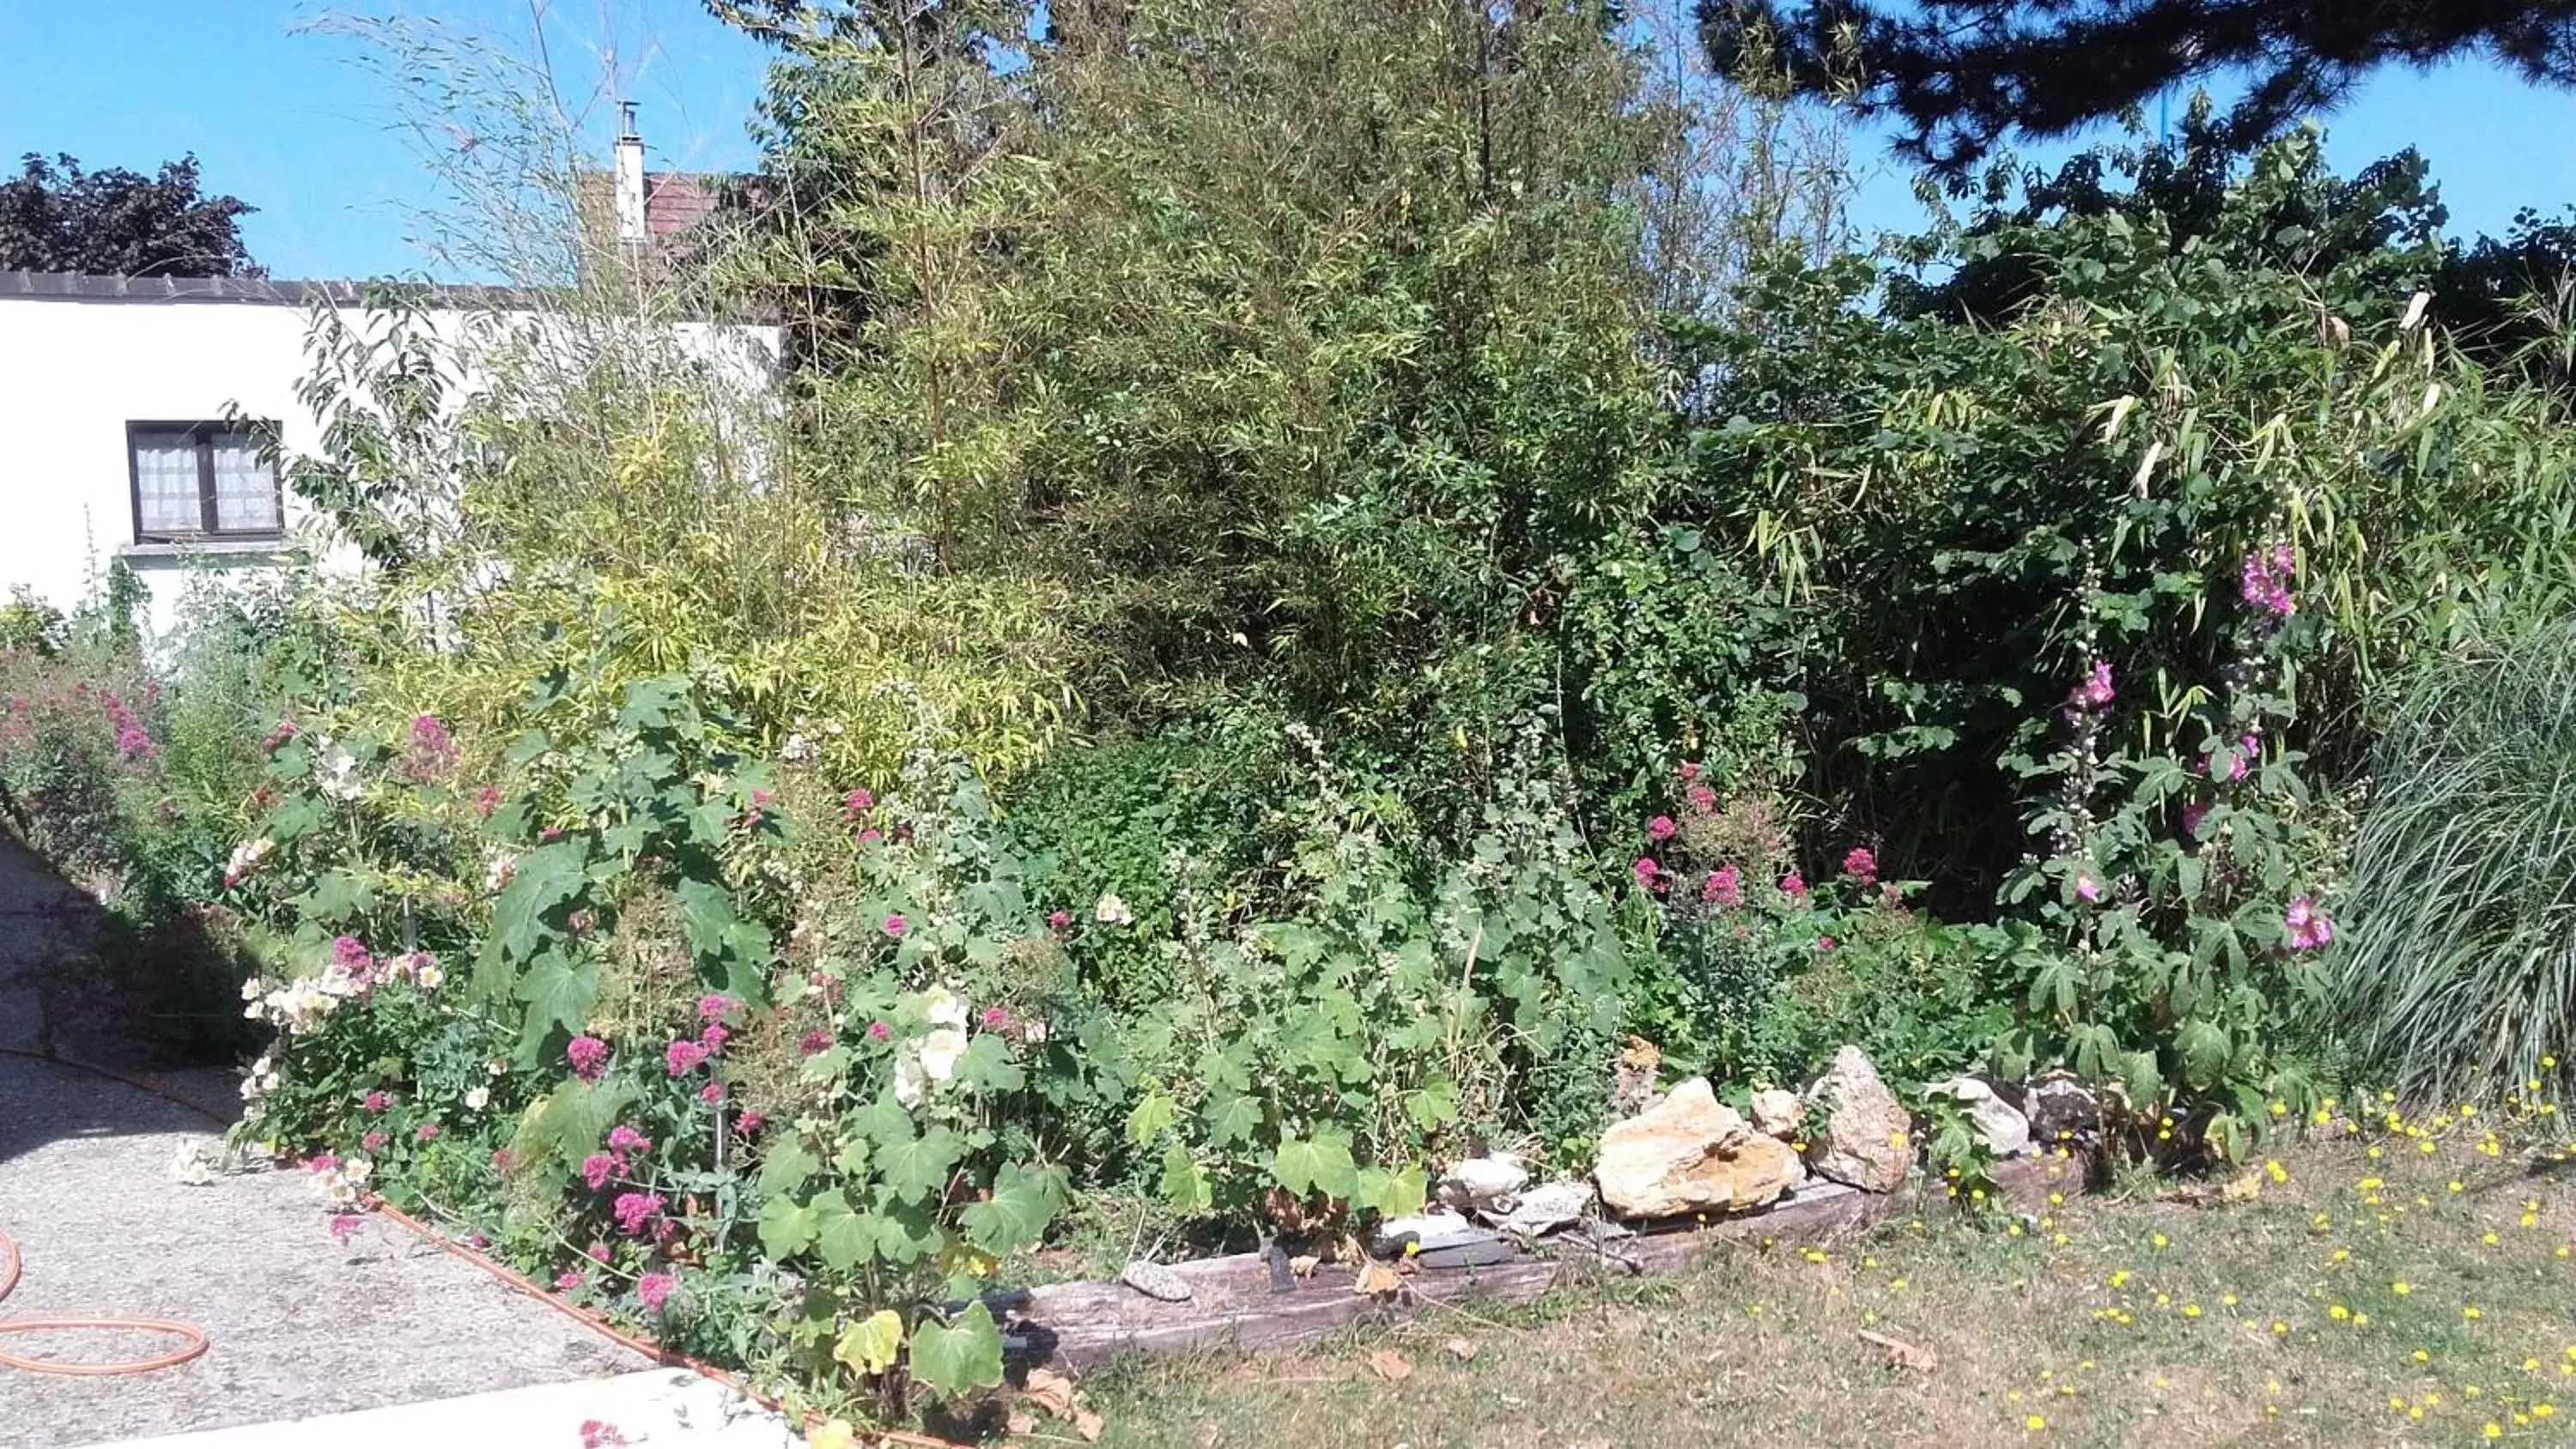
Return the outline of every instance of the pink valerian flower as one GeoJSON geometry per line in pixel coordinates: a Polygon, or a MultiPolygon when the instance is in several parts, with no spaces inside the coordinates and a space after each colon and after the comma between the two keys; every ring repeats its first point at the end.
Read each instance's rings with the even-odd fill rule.
{"type": "Polygon", "coordinates": [[[667,1300],[678,1284],[674,1274],[656,1272],[643,1274],[637,1282],[637,1295],[648,1311],[658,1313],[662,1311],[667,1300]]]}
{"type": "Polygon", "coordinates": [[[566,1047],[567,1060],[576,1076],[586,1082],[597,1082],[603,1073],[610,1056],[610,1049],[604,1041],[587,1035],[573,1037],[566,1047]]]}
{"type": "Polygon", "coordinates": [[[381,1090],[371,1090],[363,1097],[361,1105],[364,1112],[370,1115],[380,1115],[389,1110],[391,1099],[388,1093],[381,1090]]]}
{"type": "Polygon", "coordinates": [[[1847,853],[1842,866],[1843,871],[1864,886],[1873,885],[1877,880],[1878,865],[1874,853],[1869,848],[1856,846],[1847,853]]]}
{"type": "Polygon", "coordinates": [[[1703,815],[1714,813],[1717,806],[1717,796],[1712,788],[1704,784],[1694,783],[1685,790],[1685,798],[1694,812],[1703,815]]]}
{"type": "Polygon", "coordinates": [[[883,838],[882,831],[872,827],[860,832],[857,838],[861,845],[873,845],[881,842],[883,838]]]}
{"type": "Polygon", "coordinates": [[[883,1020],[872,1021],[866,1031],[871,1040],[884,1041],[891,1037],[891,1026],[883,1020]]]}
{"type": "Polygon", "coordinates": [[[709,1105],[720,1105],[725,1098],[725,1087],[719,1082],[710,1082],[700,1090],[698,1096],[701,1103],[709,1105]]]}
{"type": "Polygon", "coordinates": [[[474,809],[478,818],[488,820],[501,803],[502,793],[496,785],[485,785],[478,790],[474,797],[474,809]]]}
{"type": "Polygon", "coordinates": [[[2288,945],[2297,952],[2321,949],[2332,942],[2335,936],[2334,924],[2311,895],[2302,894],[2291,901],[2285,910],[2284,923],[2288,945]]]}
{"type": "Polygon", "coordinates": [[[427,781],[444,777],[456,764],[460,753],[449,730],[436,715],[425,713],[415,716],[411,726],[411,747],[405,762],[406,772],[415,780],[427,781]]]}
{"type": "Polygon", "coordinates": [[[115,694],[102,692],[101,703],[116,731],[115,744],[120,755],[129,760],[151,756],[157,753],[157,747],[139,720],[115,694]]]}
{"type": "Polygon", "coordinates": [[[586,1280],[581,1272],[568,1270],[558,1274],[554,1281],[554,1285],[558,1292],[569,1293],[581,1288],[586,1280]]]}
{"type": "Polygon", "coordinates": [[[1664,874],[1661,866],[1653,858],[1640,856],[1632,864],[1632,872],[1639,886],[1651,892],[1661,892],[1664,888],[1664,874]]]}
{"type": "Polygon", "coordinates": [[[800,1038],[798,1046],[800,1055],[807,1057],[818,1056],[830,1050],[833,1044],[833,1035],[829,1030],[817,1028],[806,1033],[800,1038]]]}
{"type": "Polygon", "coordinates": [[[629,1236],[640,1236],[647,1227],[663,1210],[665,1201],[660,1194],[630,1192],[618,1195],[612,1206],[612,1213],[621,1230],[629,1236]]]}
{"type": "Polygon", "coordinates": [[[1726,909],[1740,908],[1744,903],[1741,874],[1737,866],[1730,863],[1722,866],[1708,876],[1703,884],[1700,897],[1703,904],[1726,909]]]}
{"type": "Polygon", "coordinates": [[[630,1125],[618,1124],[609,1131],[606,1145],[610,1151],[622,1157],[630,1154],[641,1155],[650,1152],[653,1145],[650,1139],[630,1125]]]}
{"type": "Polygon", "coordinates": [[[581,1166],[581,1173],[586,1186],[593,1192],[604,1190],[619,1169],[617,1158],[606,1152],[595,1152],[585,1157],[581,1166]]]}
{"type": "Polygon", "coordinates": [[[874,807],[875,802],[871,793],[862,787],[848,792],[844,800],[844,817],[846,822],[855,823],[874,807]]]}
{"type": "Polygon", "coordinates": [[[739,1134],[745,1137],[756,1135],[765,1122],[763,1115],[757,1111],[745,1109],[738,1114],[735,1128],[739,1134]]]}
{"type": "Polygon", "coordinates": [[[731,997],[721,993],[709,993],[701,997],[696,1005],[700,1020],[711,1023],[727,1021],[741,1009],[741,1004],[731,997]]]}
{"type": "Polygon", "coordinates": [[[1703,772],[1703,766],[1698,762],[1685,762],[1678,767],[1677,774],[1680,780],[1686,784],[1697,781],[1703,772]]]}
{"type": "Polygon", "coordinates": [[[596,1262],[606,1266],[612,1261],[612,1254],[610,1246],[605,1242],[593,1244],[586,1252],[589,1257],[596,1262]]]}
{"type": "Polygon", "coordinates": [[[510,1148],[500,1148],[493,1152],[490,1159],[490,1165],[495,1172],[505,1174],[514,1170],[517,1164],[517,1156],[510,1148]]]}
{"type": "Polygon", "coordinates": [[[905,933],[909,924],[901,913],[889,913],[884,919],[882,926],[883,933],[890,938],[901,938],[905,933]]]}
{"type": "Polygon", "coordinates": [[[991,1031],[1007,1030],[1011,1022],[1011,1016],[1008,1010],[1000,1006],[988,1006],[981,1014],[981,1023],[984,1029],[991,1031]]]}
{"type": "Polygon", "coordinates": [[[1820,953],[1829,953],[1836,949],[1837,945],[1836,939],[1828,934],[1818,937],[1817,947],[1820,953]]]}
{"type": "Polygon", "coordinates": [[[363,976],[371,964],[371,955],[365,944],[354,935],[342,934],[333,941],[333,957],[335,964],[345,968],[351,976],[363,976]]]}
{"type": "Polygon", "coordinates": [[[1781,877],[1778,883],[1779,889],[1793,900],[1804,899],[1808,893],[1808,887],[1799,873],[1793,869],[1781,877]]]}
{"type": "Polygon", "coordinates": [[[2180,826],[2185,839],[2198,840],[2201,827],[2211,807],[2208,802],[2195,801],[2184,806],[2180,813],[2180,826]]]}
{"type": "Polygon", "coordinates": [[[2296,554],[2288,543],[2276,543],[2250,552],[2244,558],[2241,571],[2240,596],[2246,604],[2278,620],[2289,618],[2295,612],[2295,602],[2290,586],[2296,575],[2296,554]]]}
{"type": "Polygon", "coordinates": [[[665,1061],[668,1076],[677,1077],[686,1075],[703,1065],[708,1056],[707,1050],[694,1040],[681,1039],[672,1041],[666,1048],[665,1061]]]}
{"type": "Polygon", "coordinates": [[[436,1123],[420,1123],[416,1130],[415,1135],[418,1142],[426,1143],[436,1140],[440,1134],[440,1129],[436,1123]]]}
{"type": "Polygon", "coordinates": [[[1678,830],[1678,825],[1668,816],[1659,815],[1652,818],[1647,825],[1647,834],[1652,841],[1659,844],[1670,839],[1678,830]]]}
{"type": "Polygon", "coordinates": [[[705,1026],[700,1035],[699,1042],[710,1056],[720,1055],[725,1042],[729,1039],[730,1032],[720,1021],[705,1026]]]}
{"type": "Polygon", "coordinates": [[[363,1215],[343,1213],[333,1215],[329,1220],[328,1229],[332,1237],[344,1248],[364,1224],[363,1215]]]}
{"type": "Polygon", "coordinates": [[[2078,875],[2075,885],[2075,894],[2086,903],[2098,902],[2103,894],[2102,885],[2089,874],[2078,875]]]}
{"type": "Polygon", "coordinates": [[[1069,912],[1062,910],[1055,910],[1048,915],[1047,922],[1050,931],[1061,934],[1069,930],[1072,918],[1069,912]]]}
{"type": "Polygon", "coordinates": [[[382,1131],[370,1131],[362,1136],[361,1145],[363,1150],[373,1154],[383,1149],[390,1140],[388,1134],[382,1131]]]}

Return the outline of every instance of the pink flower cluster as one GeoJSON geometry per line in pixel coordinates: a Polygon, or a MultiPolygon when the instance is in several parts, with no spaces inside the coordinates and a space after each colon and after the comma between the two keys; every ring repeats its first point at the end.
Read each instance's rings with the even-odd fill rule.
{"type": "Polygon", "coordinates": [[[2295,551],[2286,543],[2277,543],[2248,553],[2243,560],[2239,593],[2246,604],[2269,615],[2276,620],[2289,618],[2296,610],[2291,585],[2297,575],[2295,551]]]}
{"type": "Polygon", "coordinates": [[[829,1030],[817,1028],[806,1033],[799,1040],[799,1054],[806,1057],[818,1056],[830,1050],[833,1044],[833,1035],[829,1030]]]}
{"type": "Polygon", "coordinates": [[[673,1077],[685,1076],[702,1066],[710,1055],[707,1048],[696,1041],[683,1038],[671,1041],[666,1048],[665,1061],[667,1073],[673,1077]]]}
{"type": "Polygon", "coordinates": [[[875,802],[870,791],[864,788],[857,788],[849,791],[844,800],[844,817],[846,822],[856,824],[874,808],[875,802]]]}
{"type": "Polygon", "coordinates": [[[1878,864],[1873,851],[1865,847],[1855,846],[1846,855],[1843,862],[1843,872],[1865,886],[1877,883],[1878,864]]]}
{"type": "Polygon", "coordinates": [[[628,1192],[617,1196],[612,1207],[612,1213],[621,1231],[630,1236],[640,1236],[663,1211],[665,1200],[657,1193],[628,1192]]]}
{"type": "Polygon", "coordinates": [[[115,694],[101,691],[101,704],[116,730],[115,745],[120,755],[129,760],[148,757],[157,754],[157,747],[140,721],[115,694]]]}
{"type": "Polygon", "coordinates": [[[648,1311],[658,1313],[662,1311],[667,1300],[677,1285],[676,1277],[670,1273],[656,1272],[641,1275],[637,1283],[637,1295],[648,1311]]]}
{"type": "Polygon", "coordinates": [[[573,1037],[565,1049],[568,1062],[576,1077],[587,1082],[597,1082],[603,1074],[610,1056],[610,1049],[604,1041],[587,1035],[573,1037]]]}
{"type": "Polygon", "coordinates": [[[273,752],[297,736],[299,726],[290,718],[282,718],[269,734],[262,739],[260,749],[263,754],[273,752]]]}
{"type": "Polygon", "coordinates": [[[1737,866],[1730,863],[1722,866],[1709,874],[1702,886],[1700,897],[1703,904],[1725,909],[1740,908],[1744,903],[1741,874],[1737,866]]]}
{"type": "Polygon", "coordinates": [[[2066,714],[2070,722],[2080,722],[2085,715],[2106,709],[2116,698],[2111,665],[2107,660],[2096,659],[2093,663],[2086,679],[2071,691],[2067,701],[2066,714]]]}
{"type": "Polygon", "coordinates": [[[444,722],[433,714],[421,713],[412,720],[410,749],[404,763],[405,771],[415,780],[426,782],[444,778],[456,765],[460,752],[444,722]]]}
{"type": "Polygon", "coordinates": [[[2284,920],[2287,942],[2291,949],[2301,951],[2321,949],[2332,942],[2335,936],[2335,929],[2331,920],[2310,894],[2302,894],[2291,901],[2285,911],[2284,920]]]}

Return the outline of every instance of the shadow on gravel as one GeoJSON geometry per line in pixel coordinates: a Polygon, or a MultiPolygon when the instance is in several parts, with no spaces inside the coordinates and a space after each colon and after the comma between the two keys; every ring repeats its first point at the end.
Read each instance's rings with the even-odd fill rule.
{"type": "Polygon", "coordinates": [[[202,1115],[144,1091],[68,1064],[0,1053],[0,1172],[14,1159],[54,1142],[72,1139],[213,1131],[216,1125],[202,1115]]]}

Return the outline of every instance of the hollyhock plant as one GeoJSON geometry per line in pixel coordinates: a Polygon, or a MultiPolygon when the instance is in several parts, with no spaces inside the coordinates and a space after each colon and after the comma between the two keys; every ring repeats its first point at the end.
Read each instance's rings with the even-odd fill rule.
{"type": "Polygon", "coordinates": [[[2240,596],[2247,605],[2277,620],[2288,619],[2295,611],[2295,601],[2290,587],[2296,575],[2295,551],[2286,543],[2276,543],[2247,553],[2241,567],[2240,596]]]}

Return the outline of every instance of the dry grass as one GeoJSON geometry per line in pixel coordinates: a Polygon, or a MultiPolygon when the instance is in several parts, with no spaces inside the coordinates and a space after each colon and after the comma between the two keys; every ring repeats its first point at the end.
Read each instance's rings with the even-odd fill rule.
{"type": "Polygon", "coordinates": [[[1725,1249],[1695,1272],[1654,1282],[1611,1282],[1491,1316],[1434,1308],[1415,1324],[1289,1357],[1122,1364],[1093,1375],[1087,1392],[1109,1414],[1105,1445],[1351,1449],[1360,1446],[1762,1444],[2277,1444],[2563,1442],[2576,1436],[2576,1203],[2562,1153],[2531,1145],[2557,1118],[2544,1106],[2489,1134],[2489,1117],[2336,1121],[2280,1148],[2252,1201],[2203,1208],[2155,1201],[2151,1181],[2053,1207],[2035,1223],[1976,1228],[1946,1218],[1908,1219],[1824,1251],[1725,1249]],[[1864,1330],[1923,1350],[1929,1369],[1898,1367],[1864,1330]],[[1370,1362],[1391,1348],[1410,1371],[1390,1382],[1370,1362]]]}

